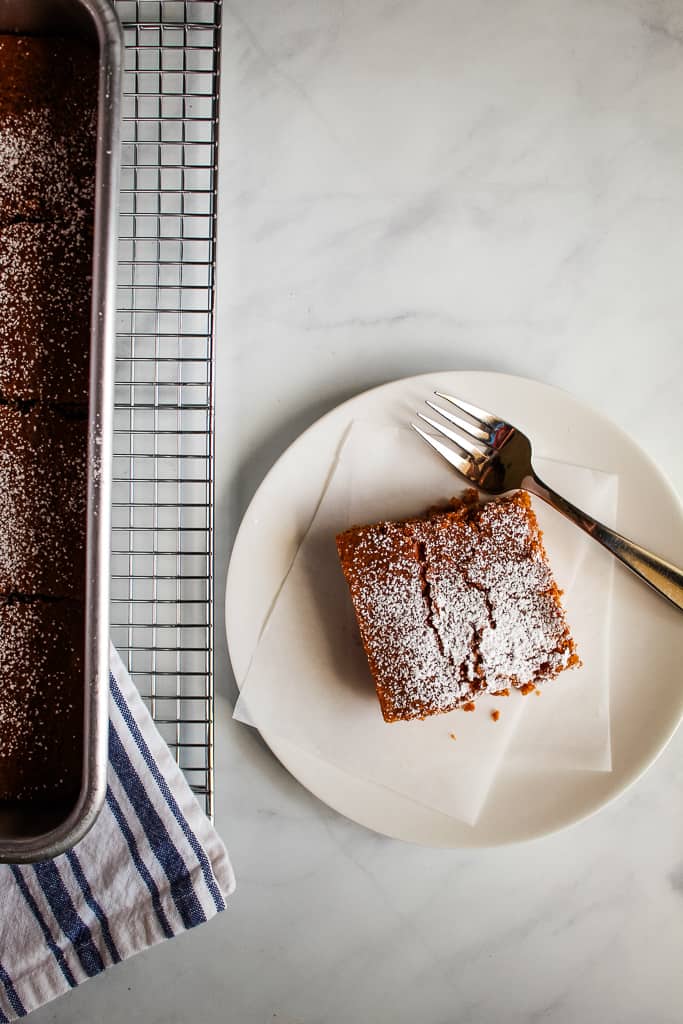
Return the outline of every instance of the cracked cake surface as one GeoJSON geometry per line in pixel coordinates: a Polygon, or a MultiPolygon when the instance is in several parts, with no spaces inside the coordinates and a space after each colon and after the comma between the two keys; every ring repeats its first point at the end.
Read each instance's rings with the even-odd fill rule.
{"type": "Polygon", "coordinates": [[[385,721],[421,718],[469,704],[484,692],[498,692],[511,686],[525,692],[579,662],[560,601],[560,592],[553,578],[529,496],[523,491],[481,505],[473,489],[444,509],[433,509],[427,516],[400,522],[384,522],[351,529],[337,536],[337,548],[385,721]]]}

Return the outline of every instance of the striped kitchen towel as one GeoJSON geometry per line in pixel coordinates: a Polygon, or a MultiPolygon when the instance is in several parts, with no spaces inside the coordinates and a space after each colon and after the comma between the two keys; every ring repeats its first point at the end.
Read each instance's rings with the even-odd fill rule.
{"type": "Polygon", "coordinates": [[[75,849],[50,861],[32,865],[0,865],[0,1022],[12,1021],[147,947],[204,922],[223,909],[235,885],[233,872],[223,843],[200,808],[147,711],[115,650],[111,652],[109,760],[106,802],[96,823],[75,849]]]}

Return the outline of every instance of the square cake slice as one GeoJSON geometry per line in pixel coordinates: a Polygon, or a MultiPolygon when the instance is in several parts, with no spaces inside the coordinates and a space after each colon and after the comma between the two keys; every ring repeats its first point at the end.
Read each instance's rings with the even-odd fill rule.
{"type": "Polygon", "coordinates": [[[41,222],[59,219],[69,222],[92,218],[95,195],[95,171],[97,126],[98,56],[95,46],[76,38],[0,34],[0,224],[5,225],[23,221],[41,222]]]}
{"type": "Polygon", "coordinates": [[[83,656],[84,610],[82,603],[73,601],[45,601],[38,598],[23,597],[10,600],[0,597],[0,801],[32,799],[75,798],[81,786],[83,748],[84,712],[83,656]]]}
{"type": "Polygon", "coordinates": [[[482,692],[496,692],[512,686],[526,693],[579,661],[560,601],[529,496],[523,491],[481,505],[474,489],[445,509],[434,510],[426,516],[401,522],[385,522],[351,529],[337,536],[337,546],[384,719],[388,722],[412,719],[445,712],[474,701],[482,692]]]}
{"type": "Polygon", "coordinates": [[[38,403],[25,410],[0,403],[0,594],[21,594],[57,597],[82,598],[85,584],[85,529],[86,525],[88,424],[79,408],[60,409],[38,403]]]}
{"type": "Polygon", "coordinates": [[[90,315],[92,284],[92,233],[71,224],[57,223],[42,224],[21,222],[0,229],[0,400],[38,400],[62,403],[87,402],[89,381],[90,315]]]}

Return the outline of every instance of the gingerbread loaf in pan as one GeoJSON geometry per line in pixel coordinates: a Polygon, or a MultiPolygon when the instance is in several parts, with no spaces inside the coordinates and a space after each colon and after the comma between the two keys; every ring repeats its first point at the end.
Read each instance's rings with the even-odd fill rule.
{"type": "Polygon", "coordinates": [[[81,786],[84,698],[83,674],[89,372],[98,72],[97,51],[90,45],[76,38],[0,35],[0,801],[21,801],[76,797],[81,786]]]}

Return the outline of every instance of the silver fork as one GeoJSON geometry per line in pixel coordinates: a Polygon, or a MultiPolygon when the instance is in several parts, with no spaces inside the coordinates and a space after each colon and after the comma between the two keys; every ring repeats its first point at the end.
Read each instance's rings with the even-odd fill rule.
{"type": "Polygon", "coordinates": [[[471,418],[466,419],[430,401],[425,403],[451,426],[418,412],[419,418],[458,448],[462,454],[413,423],[411,425],[422,438],[470,482],[485,492],[494,495],[517,489],[524,489],[540,497],[599,542],[640,578],[679,609],[683,611],[683,570],[662,559],[597,521],[558,494],[539,479],[532,466],[532,450],[530,440],[511,424],[476,406],[447,394],[435,392],[437,396],[471,418]]]}

